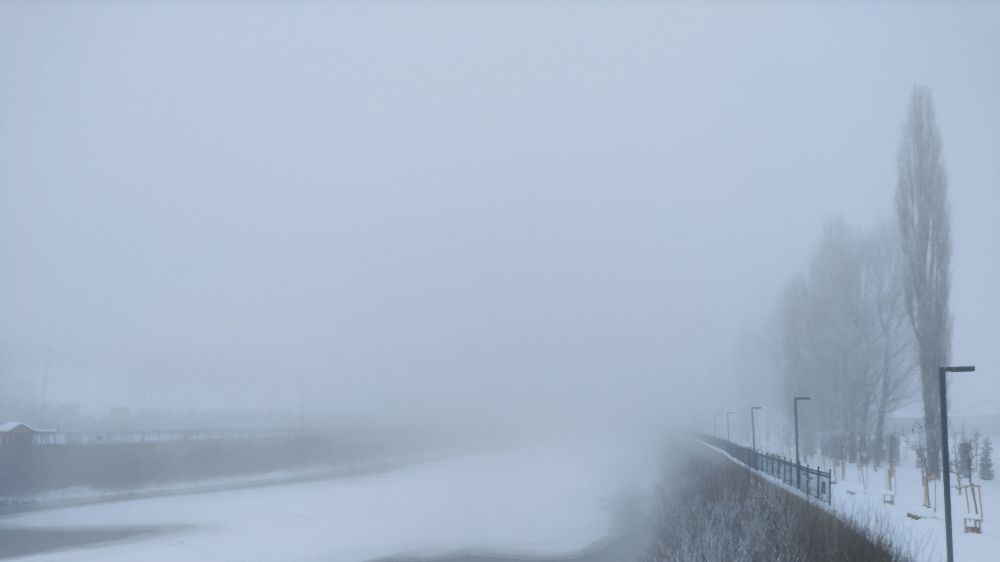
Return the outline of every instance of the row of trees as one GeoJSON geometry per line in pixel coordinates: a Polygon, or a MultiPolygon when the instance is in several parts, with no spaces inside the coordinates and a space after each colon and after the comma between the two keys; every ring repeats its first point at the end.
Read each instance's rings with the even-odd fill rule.
{"type": "MultiPolygon", "coordinates": [[[[924,413],[922,438],[927,451],[940,451],[938,409],[937,369],[949,362],[951,335],[949,306],[951,241],[947,186],[931,95],[926,88],[916,87],[913,91],[898,153],[898,178],[895,197],[896,216],[872,228],[857,228],[840,217],[827,221],[806,270],[788,284],[780,299],[769,336],[772,358],[781,374],[781,384],[788,396],[814,395],[803,431],[807,445],[819,445],[829,457],[880,464],[889,452],[886,440],[886,417],[901,406],[922,398],[924,413]]],[[[928,476],[936,477],[941,469],[938,455],[928,454],[924,465],[928,476]]]]}
{"type": "Polygon", "coordinates": [[[956,487],[961,488],[963,479],[970,483],[974,474],[985,480],[993,480],[994,474],[992,459],[993,448],[991,439],[988,437],[984,438],[978,431],[969,437],[964,432],[950,440],[954,442],[953,451],[954,462],[953,471],[957,476],[956,487]]]}
{"type": "MultiPolygon", "coordinates": [[[[993,480],[995,476],[993,457],[993,447],[991,437],[983,436],[978,430],[969,435],[963,430],[951,433],[949,440],[951,447],[951,470],[956,476],[954,483],[955,487],[960,490],[964,479],[968,483],[976,476],[983,480],[993,480]]],[[[917,468],[925,468],[927,464],[926,460],[927,450],[922,423],[915,423],[910,433],[905,440],[905,446],[914,451],[917,468]]],[[[898,465],[898,458],[894,464],[898,465]]]]}
{"type": "Polygon", "coordinates": [[[781,297],[777,317],[785,389],[789,395],[811,395],[823,398],[810,403],[810,435],[831,456],[853,460],[870,458],[877,465],[886,453],[885,432],[887,414],[913,400],[919,385],[914,373],[916,341],[907,316],[902,278],[904,261],[897,234],[888,223],[868,231],[852,228],[841,218],[827,221],[807,272],[792,281],[781,297]]]}

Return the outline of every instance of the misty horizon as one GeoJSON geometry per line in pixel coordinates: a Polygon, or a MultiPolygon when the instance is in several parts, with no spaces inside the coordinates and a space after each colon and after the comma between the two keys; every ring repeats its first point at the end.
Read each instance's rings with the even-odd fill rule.
{"type": "MultiPolygon", "coordinates": [[[[736,380],[735,342],[764,321],[783,284],[801,269],[826,217],[839,216],[862,228],[892,215],[897,141],[909,90],[916,82],[933,88],[939,112],[955,220],[955,353],[988,368],[999,361],[990,339],[1000,317],[1000,303],[988,280],[998,272],[995,157],[1000,148],[997,74],[980,73],[999,45],[984,35],[998,16],[984,5],[965,6],[983,18],[940,19],[945,6],[914,5],[900,21],[891,5],[786,7],[792,26],[763,7],[737,7],[720,13],[688,6],[547,5],[491,4],[460,12],[441,2],[416,7],[343,4],[313,9],[259,5],[236,11],[206,3],[198,22],[185,18],[186,6],[121,7],[113,20],[83,6],[64,6],[41,19],[8,17],[0,49],[6,84],[2,104],[3,185],[0,308],[5,313],[0,369],[38,396],[48,361],[47,403],[77,403],[94,413],[120,405],[164,409],[297,407],[299,384],[317,404],[357,415],[449,409],[479,409],[508,400],[500,410],[543,413],[553,403],[607,401],[653,407],[667,377],[736,380]],[[920,41],[922,28],[969,28],[933,45],[920,41]],[[687,27],[710,19],[717,24],[704,34],[687,27]],[[222,32],[211,23],[222,16],[231,23],[222,32]],[[568,15],[556,36],[548,25],[568,15]],[[853,41],[840,41],[840,29],[851,29],[853,41]]],[[[955,407],[1000,397],[1000,384],[979,376],[974,392],[956,380],[955,407]]],[[[7,14],[27,14],[27,4],[10,3],[7,14]]]]}

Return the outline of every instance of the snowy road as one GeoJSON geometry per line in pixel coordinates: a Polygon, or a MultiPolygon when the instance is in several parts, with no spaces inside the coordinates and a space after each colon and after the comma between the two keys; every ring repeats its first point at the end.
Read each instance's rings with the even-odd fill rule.
{"type": "Polygon", "coordinates": [[[121,533],[98,545],[72,546],[24,558],[35,561],[73,561],[274,560],[358,562],[399,554],[442,555],[461,550],[504,553],[560,554],[578,551],[607,536],[611,528],[613,499],[624,493],[647,491],[656,471],[652,453],[589,447],[562,449],[542,448],[475,455],[432,462],[395,471],[357,477],[198,494],[169,496],[39,511],[0,518],[0,528],[9,533],[41,532],[53,528],[70,531],[121,533]],[[128,537],[129,529],[143,532],[128,537]]]}

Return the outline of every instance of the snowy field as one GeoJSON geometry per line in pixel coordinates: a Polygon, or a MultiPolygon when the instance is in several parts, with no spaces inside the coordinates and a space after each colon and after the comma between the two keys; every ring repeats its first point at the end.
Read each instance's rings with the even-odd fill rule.
{"type": "Polygon", "coordinates": [[[613,515],[609,507],[619,495],[647,490],[657,475],[655,452],[638,448],[615,450],[595,446],[571,448],[542,447],[452,458],[373,475],[207,493],[177,495],[37,511],[0,519],[0,527],[23,529],[57,528],[70,530],[134,528],[155,529],[159,532],[101,545],[65,549],[22,558],[35,561],[163,561],[274,560],[355,562],[401,553],[438,554],[467,549],[514,553],[556,554],[577,551],[608,535],[613,515]]]}
{"type": "MultiPolygon", "coordinates": [[[[883,511],[888,514],[888,521],[899,528],[900,533],[914,545],[919,561],[936,561],[945,559],[944,503],[941,482],[937,483],[936,511],[922,507],[922,490],[920,470],[912,466],[912,459],[905,459],[896,472],[895,505],[884,504],[883,497],[886,487],[884,470],[868,470],[866,488],[856,465],[848,463],[844,479],[833,486],[833,508],[844,514],[863,517],[867,514],[883,511]],[[919,520],[908,517],[907,513],[926,516],[919,520]]],[[[1000,503],[1000,481],[982,481],[978,479],[974,482],[981,485],[984,507],[983,534],[964,533],[963,520],[966,514],[966,499],[952,488],[951,493],[955,560],[974,562],[990,562],[1000,559],[1000,513],[995,509],[1000,503]]]]}

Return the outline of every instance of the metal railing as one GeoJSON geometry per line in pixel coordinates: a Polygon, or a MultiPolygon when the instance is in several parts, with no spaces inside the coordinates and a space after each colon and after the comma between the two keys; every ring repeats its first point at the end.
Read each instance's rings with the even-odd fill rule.
{"type": "Polygon", "coordinates": [[[784,484],[820,501],[830,504],[832,499],[831,478],[831,471],[823,471],[818,467],[814,468],[796,463],[792,460],[786,459],[777,455],[754,450],[720,438],[698,433],[693,435],[698,439],[722,450],[748,467],[778,479],[784,484]]]}

